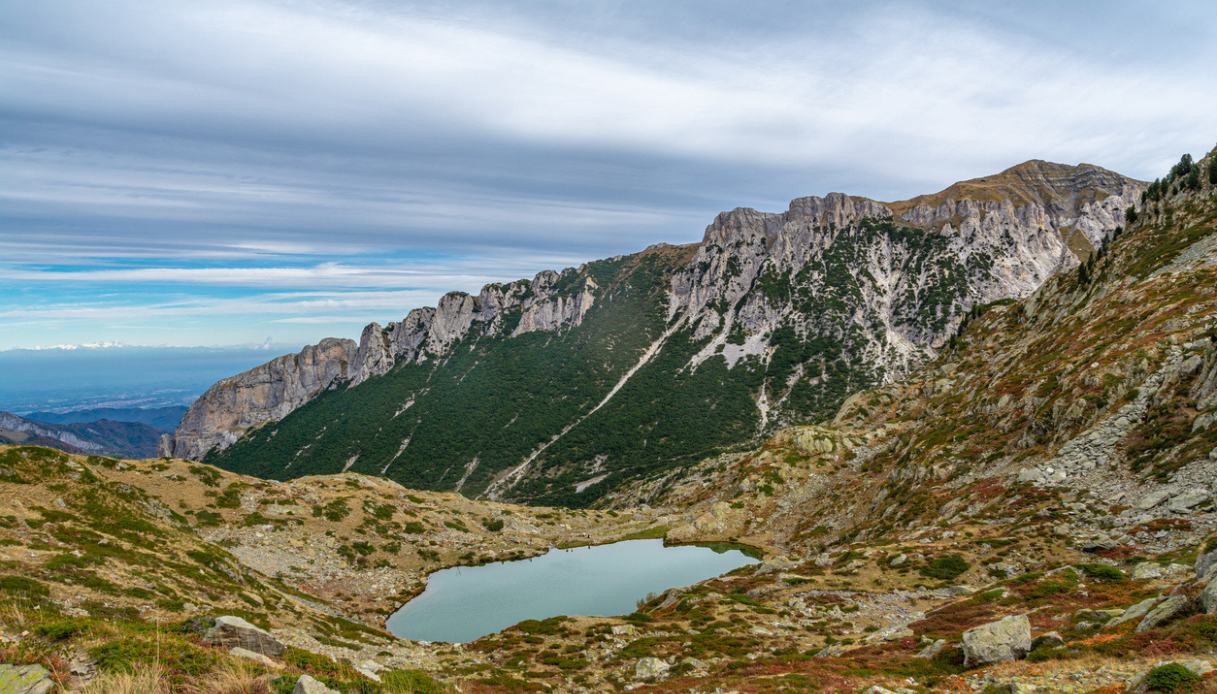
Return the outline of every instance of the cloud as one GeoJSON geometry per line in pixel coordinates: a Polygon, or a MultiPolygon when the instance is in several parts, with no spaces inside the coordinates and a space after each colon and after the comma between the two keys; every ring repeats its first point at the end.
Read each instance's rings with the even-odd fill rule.
{"type": "Polygon", "coordinates": [[[25,333],[46,321],[79,321],[53,341],[98,340],[92,318],[113,319],[112,340],[135,328],[174,338],[169,328],[141,324],[133,307],[148,307],[145,320],[210,316],[213,331],[242,331],[239,339],[262,339],[270,326],[335,327],[342,314],[312,302],[285,313],[271,308],[273,291],[342,290],[370,295],[393,290],[402,305],[345,305],[355,315],[398,316],[426,297],[642,248],[657,241],[694,242],[717,211],[742,206],[781,210],[791,197],[838,190],[890,200],[927,192],[1034,157],[1096,163],[1145,179],[1157,175],[1183,151],[1211,147],[1217,96],[1203,67],[1217,60],[1217,20],[1206,3],[1177,3],[1145,12],[1140,3],[1107,3],[1101,12],[1071,3],[989,4],[936,2],[830,4],[702,2],[535,4],[416,2],[247,0],[80,3],[44,0],[7,6],[0,30],[0,211],[0,332],[20,315],[25,333]],[[250,318],[239,328],[223,323],[224,305],[250,318]],[[113,292],[113,303],[97,302],[97,292],[113,292]]]}

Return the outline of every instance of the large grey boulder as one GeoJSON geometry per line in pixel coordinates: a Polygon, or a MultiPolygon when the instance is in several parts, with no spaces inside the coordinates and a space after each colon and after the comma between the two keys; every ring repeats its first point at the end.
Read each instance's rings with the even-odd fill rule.
{"type": "Polygon", "coordinates": [[[1141,619],[1162,599],[1157,597],[1148,598],[1125,609],[1122,614],[1109,622],[1106,626],[1113,627],[1128,622],[1141,619]]]}
{"type": "Polygon", "coordinates": [[[659,679],[667,675],[670,669],[670,665],[665,661],[655,657],[645,657],[638,660],[635,666],[635,678],[639,680],[650,681],[659,679]]]}
{"type": "Polygon", "coordinates": [[[204,635],[204,640],[209,643],[229,647],[239,647],[257,653],[273,657],[280,657],[286,649],[284,645],[267,632],[239,617],[233,616],[222,616],[215,619],[213,626],[204,635]]]}
{"type": "Polygon", "coordinates": [[[965,661],[965,665],[971,666],[1024,658],[1031,649],[1031,632],[1029,620],[1025,615],[1014,615],[965,631],[962,638],[965,661]]]}
{"type": "Polygon", "coordinates": [[[7,694],[49,694],[56,689],[56,684],[52,678],[50,672],[43,666],[34,664],[26,665],[16,665],[0,663],[0,692],[7,694]]]}
{"type": "Polygon", "coordinates": [[[1138,634],[1147,631],[1179,617],[1184,616],[1192,611],[1194,603],[1191,599],[1184,595],[1172,595],[1148,612],[1135,629],[1138,634]]]}
{"type": "Polygon", "coordinates": [[[1197,558],[1195,565],[1196,578],[1204,578],[1215,568],[1217,568],[1217,549],[1200,554],[1197,558]]]}
{"type": "Polygon", "coordinates": [[[291,694],[340,694],[309,675],[305,674],[299,677],[291,694]]]}
{"type": "Polygon", "coordinates": [[[1203,609],[1206,614],[1217,614],[1217,576],[1214,576],[1200,594],[1200,602],[1203,609]]]}

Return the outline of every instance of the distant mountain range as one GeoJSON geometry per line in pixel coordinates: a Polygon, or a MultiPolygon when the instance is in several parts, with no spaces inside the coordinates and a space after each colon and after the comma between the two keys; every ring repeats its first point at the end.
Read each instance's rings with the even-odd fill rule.
{"type": "Polygon", "coordinates": [[[146,408],[123,408],[107,407],[82,409],[63,412],[35,411],[22,415],[26,419],[45,424],[66,424],[95,422],[99,420],[144,424],[160,432],[172,432],[178,425],[187,408],[183,405],[146,408]]]}
{"type": "Polygon", "coordinates": [[[155,456],[162,431],[142,423],[116,421],[105,419],[96,421],[55,424],[42,423],[9,413],[0,412],[0,443],[28,444],[48,446],[69,452],[132,458],[145,458],[155,456]]]}
{"type": "Polygon", "coordinates": [[[699,244],[665,245],[507,284],[488,285],[477,295],[450,292],[433,308],[415,309],[399,323],[367,325],[359,341],[331,339],[216,383],[192,405],[163,452],[274,479],[347,470],[387,476],[410,486],[533,502],[586,505],[623,483],[694,463],[719,450],[752,442],[788,423],[826,420],[853,393],[892,381],[941,351],[972,310],[992,302],[1028,296],[1055,272],[1075,267],[1111,236],[1138,201],[1146,184],[1090,164],[1071,166],[1035,160],[910,200],[888,203],[838,193],[797,199],[781,214],[738,209],[718,215],[699,244]]]}

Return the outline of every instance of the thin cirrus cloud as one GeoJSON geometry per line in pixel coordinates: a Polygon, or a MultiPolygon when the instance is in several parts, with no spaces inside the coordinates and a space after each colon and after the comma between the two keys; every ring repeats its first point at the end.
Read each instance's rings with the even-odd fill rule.
{"type": "Polygon", "coordinates": [[[363,319],[391,320],[451,289],[465,290],[662,242],[694,242],[716,211],[742,205],[778,210],[792,197],[841,190],[887,200],[908,197],[1033,158],[1097,163],[1140,178],[1153,178],[1180,153],[1212,147],[1217,94],[1199,66],[1214,64],[1217,22],[1206,3],[1106,3],[1101,13],[1068,3],[975,4],[958,2],[790,3],[673,2],[499,3],[249,0],[84,3],[46,0],[0,8],[0,263],[0,347],[99,340],[177,342],[313,341],[329,333],[351,334],[363,319]]]}

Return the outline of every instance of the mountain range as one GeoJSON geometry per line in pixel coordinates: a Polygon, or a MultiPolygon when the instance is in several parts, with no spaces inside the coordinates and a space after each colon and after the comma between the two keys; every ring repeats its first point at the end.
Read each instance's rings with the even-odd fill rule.
{"type": "Polygon", "coordinates": [[[657,247],[507,284],[487,285],[479,294],[449,293],[433,308],[416,309],[398,323],[367,325],[358,342],[332,338],[217,383],[193,404],[161,452],[274,479],[341,470],[383,475],[413,487],[454,490],[473,496],[581,506],[591,503],[620,484],[691,464],[713,453],[758,440],[787,423],[829,419],[850,394],[893,381],[942,350],[970,311],[990,302],[1027,296],[1055,272],[1075,267],[1116,230],[1146,185],[1094,165],[1069,166],[1033,160],[984,178],[960,182],[934,194],[890,204],[838,193],[795,199],[782,214],[740,208],[720,214],[707,228],[701,244],[657,247]]]}

